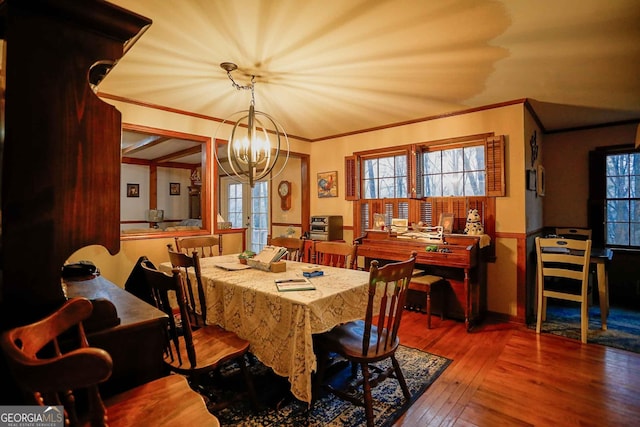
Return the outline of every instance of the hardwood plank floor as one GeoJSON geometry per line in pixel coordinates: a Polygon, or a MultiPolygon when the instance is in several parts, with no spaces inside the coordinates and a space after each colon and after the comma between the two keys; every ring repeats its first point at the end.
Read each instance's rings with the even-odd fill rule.
{"type": "Polygon", "coordinates": [[[426,329],[426,314],[406,311],[403,316],[400,334],[402,344],[452,359],[452,363],[422,396],[413,404],[395,426],[605,426],[631,425],[640,421],[640,354],[592,344],[583,345],[578,341],[547,334],[538,334],[524,326],[487,320],[467,334],[464,323],[432,316],[432,329],[426,329]]]}

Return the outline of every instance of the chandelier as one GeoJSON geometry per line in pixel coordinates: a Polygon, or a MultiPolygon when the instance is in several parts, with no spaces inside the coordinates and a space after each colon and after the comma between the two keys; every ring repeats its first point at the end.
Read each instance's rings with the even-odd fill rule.
{"type": "Polygon", "coordinates": [[[222,121],[216,133],[215,139],[226,139],[218,135],[221,129],[231,127],[231,134],[227,137],[226,159],[221,158],[221,153],[216,150],[215,157],[220,168],[226,175],[239,182],[248,183],[252,189],[256,182],[272,179],[283,171],[289,158],[289,143],[287,135],[282,126],[271,116],[263,112],[255,111],[255,75],[251,75],[251,83],[247,85],[240,85],[233,79],[231,72],[237,70],[237,65],[229,62],[220,63],[221,68],[225,70],[234,87],[238,90],[251,90],[251,100],[249,109],[237,112],[222,121]],[[286,152],[286,156],[279,169],[275,172],[273,171],[282,151],[286,152]]]}

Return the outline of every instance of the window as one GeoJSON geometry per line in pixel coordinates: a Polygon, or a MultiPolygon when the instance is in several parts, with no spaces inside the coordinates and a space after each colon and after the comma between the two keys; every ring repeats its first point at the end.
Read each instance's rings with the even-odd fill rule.
{"type": "Polygon", "coordinates": [[[362,185],[364,199],[370,199],[395,198],[404,198],[408,197],[408,193],[407,184],[408,180],[407,169],[407,155],[404,153],[400,155],[370,158],[365,159],[363,163],[363,180],[362,185]]]}
{"type": "Polygon", "coordinates": [[[607,245],[640,247],[640,153],[607,154],[605,163],[606,173],[606,198],[605,207],[606,229],[605,237],[607,245]]]}
{"type": "Polygon", "coordinates": [[[478,145],[451,149],[424,151],[422,161],[423,167],[422,176],[425,196],[430,197],[453,196],[480,196],[485,195],[485,155],[484,145],[478,145]]]}
{"type": "Polygon", "coordinates": [[[360,235],[373,226],[374,214],[383,214],[388,225],[392,218],[408,219],[410,224],[437,225],[442,212],[455,214],[454,232],[463,232],[468,209],[478,209],[482,217],[486,233],[495,239],[495,197],[504,197],[506,192],[504,164],[505,140],[504,135],[480,134],[455,138],[353,153],[345,158],[345,200],[355,201],[354,208],[354,235],[360,235]]]}
{"type": "Polygon", "coordinates": [[[243,214],[243,185],[239,183],[233,183],[228,185],[228,216],[227,221],[232,223],[231,228],[242,228],[244,215],[243,214]]]}

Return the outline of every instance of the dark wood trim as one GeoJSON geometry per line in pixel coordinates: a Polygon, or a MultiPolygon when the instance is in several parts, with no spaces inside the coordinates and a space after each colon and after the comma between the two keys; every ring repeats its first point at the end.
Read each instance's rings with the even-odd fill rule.
{"type": "MultiPolygon", "coordinates": [[[[121,102],[153,109],[155,109],[171,113],[193,117],[215,122],[220,123],[224,122],[224,120],[216,117],[178,109],[157,104],[154,104],[120,96],[99,91],[97,95],[101,98],[108,99],[121,102]]],[[[294,135],[287,133],[288,137],[298,140],[307,142],[311,142],[313,140],[303,137],[294,135]]]]}
{"type": "Polygon", "coordinates": [[[526,109],[530,114],[533,118],[535,122],[540,129],[543,133],[546,133],[546,130],[542,122],[528,99],[526,99],[524,105],[526,109]]]}
{"type": "Polygon", "coordinates": [[[286,227],[290,226],[295,227],[302,227],[302,224],[300,223],[288,223],[272,222],[271,225],[274,226],[281,226],[286,227]]]}
{"type": "Polygon", "coordinates": [[[375,127],[323,137],[321,138],[311,139],[310,142],[317,142],[365,133],[413,124],[423,122],[450,117],[467,114],[475,112],[500,108],[511,105],[522,104],[526,102],[526,98],[524,99],[520,99],[473,108],[437,115],[424,117],[396,123],[375,127]]]}
{"type": "Polygon", "coordinates": [[[559,130],[546,131],[547,134],[551,134],[571,132],[609,127],[629,125],[630,124],[640,124],[640,118],[636,118],[634,119],[624,120],[620,121],[610,122],[593,125],[577,126],[572,128],[558,129],[559,130]]]}

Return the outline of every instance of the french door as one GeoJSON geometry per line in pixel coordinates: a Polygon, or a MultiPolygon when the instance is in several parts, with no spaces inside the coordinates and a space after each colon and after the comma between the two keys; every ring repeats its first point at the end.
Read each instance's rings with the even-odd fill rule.
{"type": "Polygon", "coordinates": [[[232,228],[247,227],[247,249],[259,253],[266,244],[269,230],[269,187],[268,182],[256,182],[252,190],[248,184],[237,183],[229,178],[221,178],[222,189],[224,188],[224,200],[227,206],[221,210],[226,213],[227,221],[232,222],[232,228]]]}

